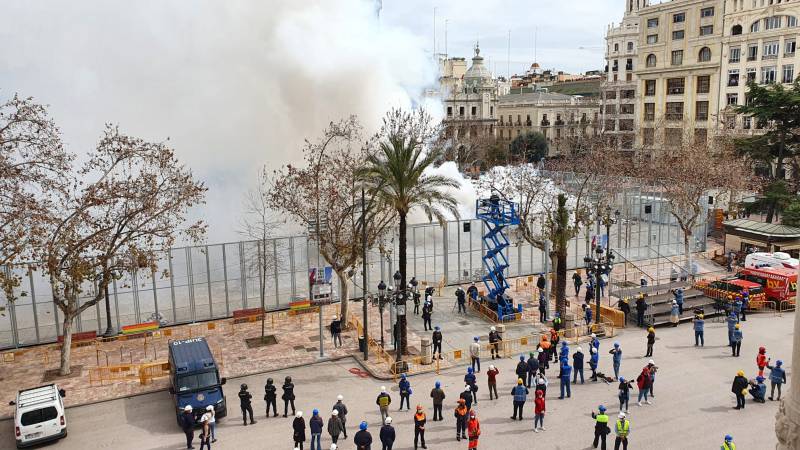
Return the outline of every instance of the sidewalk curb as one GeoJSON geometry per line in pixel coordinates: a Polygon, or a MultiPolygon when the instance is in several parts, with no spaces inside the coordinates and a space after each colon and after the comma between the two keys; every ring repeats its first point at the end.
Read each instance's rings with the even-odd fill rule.
{"type": "MultiPolygon", "coordinates": [[[[257,371],[232,377],[230,379],[236,379],[240,378],[292,369],[305,366],[315,365],[321,363],[335,362],[343,359],[350,358],[357,360],[353,355],[344,355],[335,357],[322,359],[311,363],[304,363],[296,364],[276,369],[261,371],[257,371]]],[[[94,401],[72,405],[65,407],[66,410],[103,403],[127,399],[160,392],[168,392],[167,388],[126,395],[108,399],[94,401]]],[[[7,416],[0,416],[0,422],[14,419],[12,414],[7,416]]]]}

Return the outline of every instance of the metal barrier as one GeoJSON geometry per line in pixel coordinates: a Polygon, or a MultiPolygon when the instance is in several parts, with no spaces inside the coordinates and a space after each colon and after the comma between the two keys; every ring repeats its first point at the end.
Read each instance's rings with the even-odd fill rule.
{"type": "Polygon", "coordinates": [[[139,368],[138,373],[140,384],[145,385],[151,383],[154,378],[159,378],[169,376],[170,372],[169,362],[165,361],[142,364],[139,368]]]}
{"type": "Polygon", "coordinates": [[[91,387],[96,383],[100,383],[100,385],[107,381],[134,380],[138,379],[138,372],[140,365],[136,364],[128,364],[124,365],[96,367],[89,368],[89,383],[91,387]]]}

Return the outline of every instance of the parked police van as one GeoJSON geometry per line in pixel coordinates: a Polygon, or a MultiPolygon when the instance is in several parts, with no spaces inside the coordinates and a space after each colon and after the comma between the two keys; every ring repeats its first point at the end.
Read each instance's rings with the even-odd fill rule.
{"type": "Polygon", "coordinates": [[[9,403],[16,406],[14,417],[15,434],[17,448],[22,448],[66,437],[67,433],[67,427],[64,409],[63,398],[66,392],[53,383],[44,386],[18,391],[15,401],[9,403]]]}
{"type": "Polygon", "coordinates": [[[176,410],[177,421],[180,426],[183,409],[188,405],[192,406],[196,422],[206,411],[206,407],[210,405],[214,407],[217,420],[227,415],[226,399],[222,387],[226,382],[226,378],[220,377],[219,368],[204,337],[182,340],[169,341],[170,386],[169,391],[173,398],[176,410]]]}

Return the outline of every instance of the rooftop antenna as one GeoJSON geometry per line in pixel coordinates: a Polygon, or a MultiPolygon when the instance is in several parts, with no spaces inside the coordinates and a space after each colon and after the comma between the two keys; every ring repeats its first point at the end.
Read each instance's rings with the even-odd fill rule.
{"type": "Polygon", "coordinates": [[[509,28],[508,33],[508,37],[507,58],[507,78],[510,79],[510,57],[511,37],[511,31],[509,28]]]}
{"type": "Polygon", "coordinates": [[[436,15],[437,9],[435,6],[433,9],[433,52],[434,58],[437,58],[436,39],[436,15]]]}
{"type": "Polygon", "coordinates": [[[448,49],[447,45],[448,43],[447,39],[448,37],[447,33],[448,29],[448,19],[446,19],[445,22],[445,57],[447,57],[448,53],[448,49]]]}
{"type": "Polygon", "coordinates": [[[537,60],[538,40],[538,27],[535,27],[534,36],[534,62],[538,62],[537,60]]]}

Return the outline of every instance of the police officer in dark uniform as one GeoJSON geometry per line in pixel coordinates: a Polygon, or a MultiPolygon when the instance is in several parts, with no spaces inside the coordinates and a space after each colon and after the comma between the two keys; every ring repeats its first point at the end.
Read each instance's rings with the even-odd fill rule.
{"type": "Polygon", "coordinates": [[[455,292],[457,303],[458,309],[458,313],[462,312],[466,315],[466,306],[465,308],[466,300],[466,294],[464,290],[459,286],[455,292]]]}
{"type": "Polygon", "coordinates": [[[248,392],[248,388],[247,384],[242,384],[240,390],[238,394],[240,401],[240,407],[242,411],[243,420],[246,427],[247,423],[247,413],[249,413],[250,419],[250,424],[254,424],[255,422],[253,418],[253,410],[251,405],[252,395],[248,392]]]}
{"type": "Polygon", "coordinates": [[[433,350],[432,355],[435,359],[438,349],[438,359],[442,359],[442,343],[443,337],[439,326],[435,326],[432,334],[432,338],[433,350]]]}

